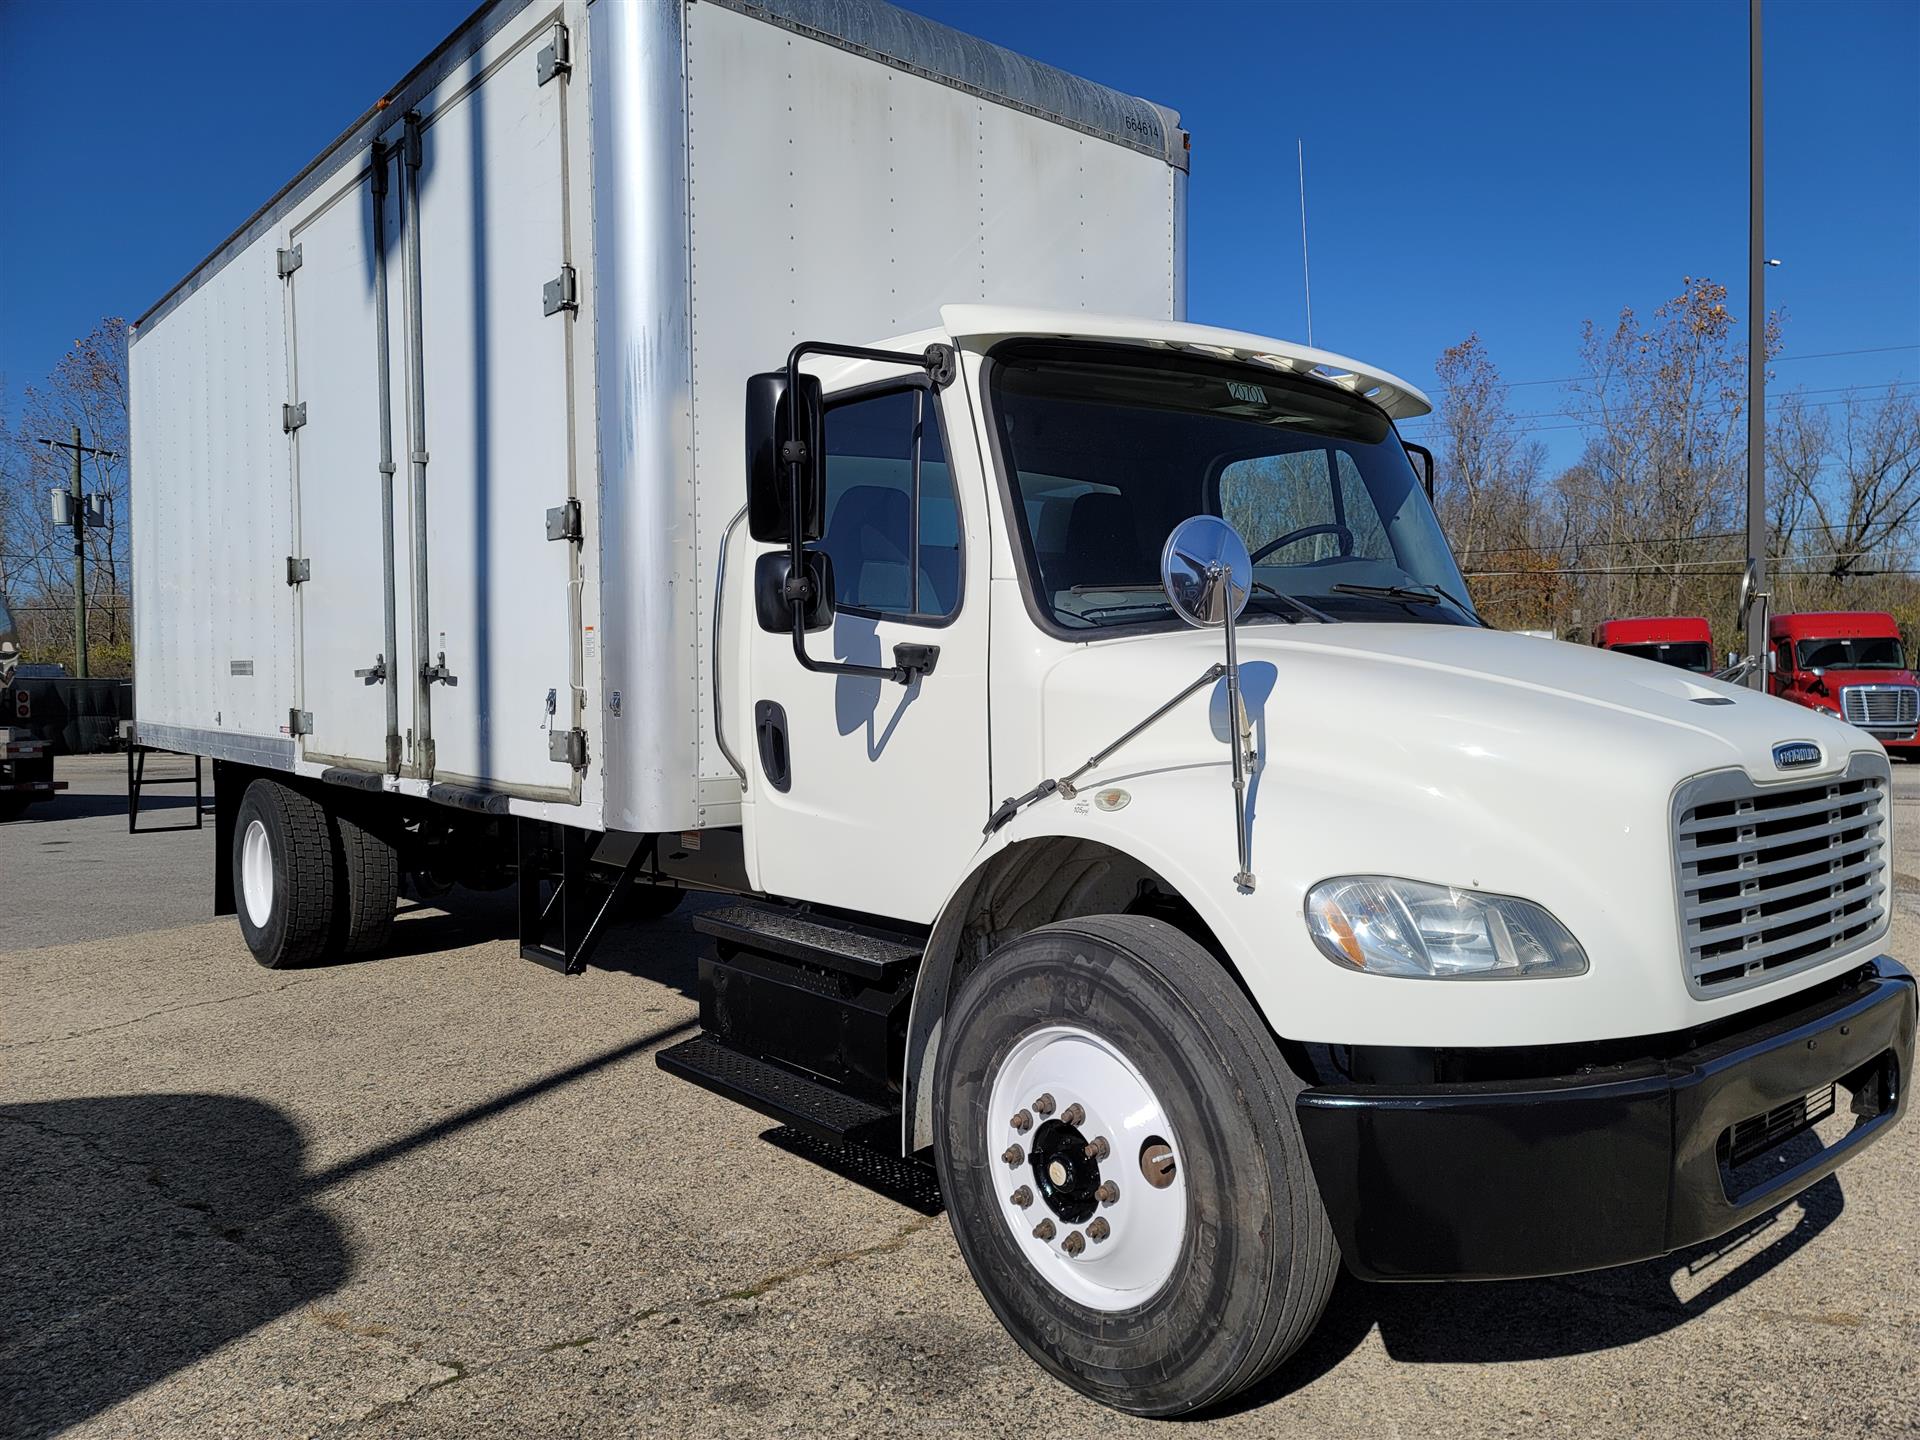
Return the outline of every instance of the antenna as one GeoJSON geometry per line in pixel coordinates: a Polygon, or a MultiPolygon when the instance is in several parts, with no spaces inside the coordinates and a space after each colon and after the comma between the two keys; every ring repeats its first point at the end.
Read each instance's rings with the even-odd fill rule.
{"type": "Polygon", "coordinates": [[[1313,333],[1311,303],[1310,266],[1309,262],[1306,200],[1304,180],[1304,141],[1302,137],[1298,142],[1299,197],[1302,238],[1303,283],[1306,305],[1306,336],[1309,347],[1313,344],[1313,333]]]}

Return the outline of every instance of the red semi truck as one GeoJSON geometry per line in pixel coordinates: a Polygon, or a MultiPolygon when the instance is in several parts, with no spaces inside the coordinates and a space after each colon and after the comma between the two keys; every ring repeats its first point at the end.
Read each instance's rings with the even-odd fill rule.
{"type": "Polygon", "coordinates": [[[1915,737],[1920,724],[1920,690],[1908,663],[1898,628],[1891,614],[1880,612],[1809,612],[1774,615],[1768,625],[1773,664],[1768,683],[1769,692],[1812,708],[1836,714],[1880,740],[1892,753],[1913,754],[1920,746],[1915,737]]]}
{"type": "Polygon", "coordinates": [[[1697,673],[1711,673],[1714,668],[1709,624],[1706,619],[1698,617],[1640,617],[1606,620],[1594,626],[1590,640],[1596,646],[1656,661],[1697,673]]]}

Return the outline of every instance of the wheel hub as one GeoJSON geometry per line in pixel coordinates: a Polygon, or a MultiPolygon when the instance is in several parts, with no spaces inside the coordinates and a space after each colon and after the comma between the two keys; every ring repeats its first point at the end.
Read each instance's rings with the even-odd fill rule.
{"type": "Polygon", "coordinates": [[[1056,1216],[1070,1224],[1080,1224],[1092,1217],[1098,1205],[1096,1194],[1101,1183],[1099,1161],[1090,1157],[1088,1140],[1078,1128],[1061,1120],[1050,1120],[1040,1127],[1033,1140],[1031,1165],[1037,1192],[1056,1216]]]}
{"type": "Polygon", "coordinates": [[[1079,1027],[1053,1026],[1026,1036],[1014,1046],[992,1079],[986,1137],[1000,1209],[1019,1249],[1049,1283],[1079,1303],[1101,1310],[1123,1310],[1146,1301],[1170,1280],[1183,1248],[1188,1216],[1184,1169],[1169,1119],[1136,1065],[1113,1043],[1079,1027]]]}

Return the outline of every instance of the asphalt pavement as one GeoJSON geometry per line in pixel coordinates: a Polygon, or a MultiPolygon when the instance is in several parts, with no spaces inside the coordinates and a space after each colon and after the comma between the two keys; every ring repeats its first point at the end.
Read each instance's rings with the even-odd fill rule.
{"type": "MultiPolygon", "coordinates": [[[[652,1052],[693,1030],[696,943],[687,915],[616,928],[588,973],[567,980],[518,957],[501,897],[465,897],[455,911],[409,907],[390,955],[342,967],[282,973],[255,966],[231,921],[209,918],[211,831],[127,837],[113,761],[62,763],[68,798],[0,832],[0,1434],[118,1436],[988,1435],[1056,1440],[1172,1432],[1097,1407],[1042,1375],[1001,1331],[966,1275],[935,1197],[898,1172],[816,1152],[762,1119],[658,1072],[652,1052]]],[[[1920,1126],[1911,1124],[1749,1232],[1657,1263],[1549,1282],[1381,1287],[1346,1280],[1305,1352],[1231,1411],[1178,1428],[1208,1435],[1848,1436],[1912,1431],[1920,1421],[1920,1126]]],[[[1897,810],[1895,955],[1920,951],[1912,820],[1897,810]]],[[[1920,798],[1919,767],[1896,771],[1898,796],[1920,798]]]]}

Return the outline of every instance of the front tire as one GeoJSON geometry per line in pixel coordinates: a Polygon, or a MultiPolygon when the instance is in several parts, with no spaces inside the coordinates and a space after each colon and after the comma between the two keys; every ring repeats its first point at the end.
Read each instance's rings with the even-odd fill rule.
{"type": "Polygon", "coordinates": [[[333,830],[325,810],[309,798],[277,782],[257,779],[246,788],[237,810],[233,836],[232,869],[237,914],[245,941],[258,962],[270,970],[311,964],[327,955],[335,926],[337,883],[333,830]]]}
{"type": "Polygon", "coordinates": [[[1145,1415],[1177,1415],[1221,1402],[1272,1371],[1306,1339],[1325,1307],[1338,1271],[1338,1251],[1312,1177],[1292,1106],[1301,1087],[1254,1008],[1213,955],[1166,923],[1143,916],[1102,916],[1050,924],[1006,944],[964,979],[946,1017],[935,1077],[935,1161],[959,1248],[991,1308],[1028,1354],[1069,1385],[1114,1408],[1145,1415]]]}

